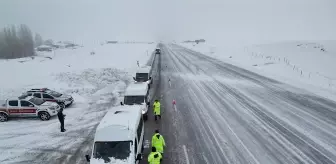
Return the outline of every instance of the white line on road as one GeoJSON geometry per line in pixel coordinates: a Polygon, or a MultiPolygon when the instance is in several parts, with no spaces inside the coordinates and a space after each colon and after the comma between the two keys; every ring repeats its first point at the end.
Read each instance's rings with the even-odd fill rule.
{"type": "Polygon", "coordinates": [[[149,148],[150,144],[149,140],[145,140],[144,144],[144,148],[149,148]]]}
{"type": "Polygon", "coordinates": [[[176,105],[177,104],[173,104],[173,108],[175,112],[177,112],[176,105]]]}
{"type": "Polygon", "coordinates": [[[171,82],[169,80],[169,85],[171,88],[171,82]]]}
{"type": "Polygon", "coordinates": [[[186,160],[186,164],[190,164],[188,155],[186,146],[184,145],[183,144],[183,148],[186,160]]]}

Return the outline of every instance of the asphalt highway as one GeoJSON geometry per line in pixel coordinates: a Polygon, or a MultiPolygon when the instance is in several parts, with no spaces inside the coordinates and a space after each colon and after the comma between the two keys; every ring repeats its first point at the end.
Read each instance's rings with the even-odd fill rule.
{"type": "Polygon", "coordinates": [[[304,90],[296,88],[209,57],[178,45],[161,45],[162,54],[159,56],[157,66],[159,67],[153,85],[153,99],[160,99],[162,108],[162,120],[156,123],[152,115],[146,123],[146,131],[145,138],[147,142],[143,163],[147,163],[147,156],[150,150],[150,141],[155,129],[159,129],[166,140],[167,146],[165,150],[163,164],[283,164],[331,164],[336,163],[336,102],[323,98],[304,90]],[[177,105],[171,104],[174,99],[177,105]]]}

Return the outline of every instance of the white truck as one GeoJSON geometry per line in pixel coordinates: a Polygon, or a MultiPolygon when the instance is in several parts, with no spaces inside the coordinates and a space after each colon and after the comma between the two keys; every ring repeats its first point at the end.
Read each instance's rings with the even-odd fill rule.
{"type": "Polygon", "coordinates": [[[4,122],[8,120],[8,118],[13,117],[38,117],[43,121],[48,120],[53,116],[57,115],[57,113],[60,109],[61,108],[57,103],[44,101],[43,99],[36,98],[32,96],[29,96],[23,99],[18,98],[8,99],[4,101],[0,101],[0,122],[4,122]]]}
{"type": "Polygon", "coordinates": [[[136,72],[136,76],[134,77],[133,78],[135,82],[144,82],[148,84],[152,84],[153,83],[151,75],[152,69],[152,67],[150,66],[143,66],[139,68],[138,69],[136,72]]]}

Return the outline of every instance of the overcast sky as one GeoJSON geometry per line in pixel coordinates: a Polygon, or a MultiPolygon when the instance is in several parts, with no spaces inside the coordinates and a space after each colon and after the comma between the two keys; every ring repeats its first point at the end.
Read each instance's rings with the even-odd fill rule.
{"type": "Polygon", "coordinates": [[[110,39],[157,40],[174,40],[201,38],[226,42],[257,42],[291,40],[336,39],[336,4],[335,0],[160,0],[63,0],[0,0],[0,28],[9,24],[26,24],[30,26],[33,31],[38,32],[45,38],[51,38],[57,40],[68,40],[81,41],[110,39]]]}

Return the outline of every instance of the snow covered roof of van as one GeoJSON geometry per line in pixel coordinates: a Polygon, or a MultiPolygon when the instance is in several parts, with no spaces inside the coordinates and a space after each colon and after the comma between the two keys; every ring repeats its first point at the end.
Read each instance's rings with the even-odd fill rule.
{"type": "Polygon", "coordinates": [[[143,82],[138,82],[130,84],[126,89],[125,94],[125,96],[135,95],[134,96],[146,95],[148,88],[148,84],[143,82]]]}
{"type": "Polygon", "coordinates": [[[95,141],[121,141],[132,140],[135,136],[137,127],[137,123],[140,119],[142,115],[141,111],[141,107],[139,106],[133,105],[135,106],[120,106],[114,107],[108,110],[104,117],[101,121],[96,130],[95,139],[95,141]]]}
{"type": "Polygon", "coordinates": [[[135,73],[149,73],[151,69],[151,67],[149,66],[146,66],[142,67],[136,70],[138,71],[135,73]]]}

